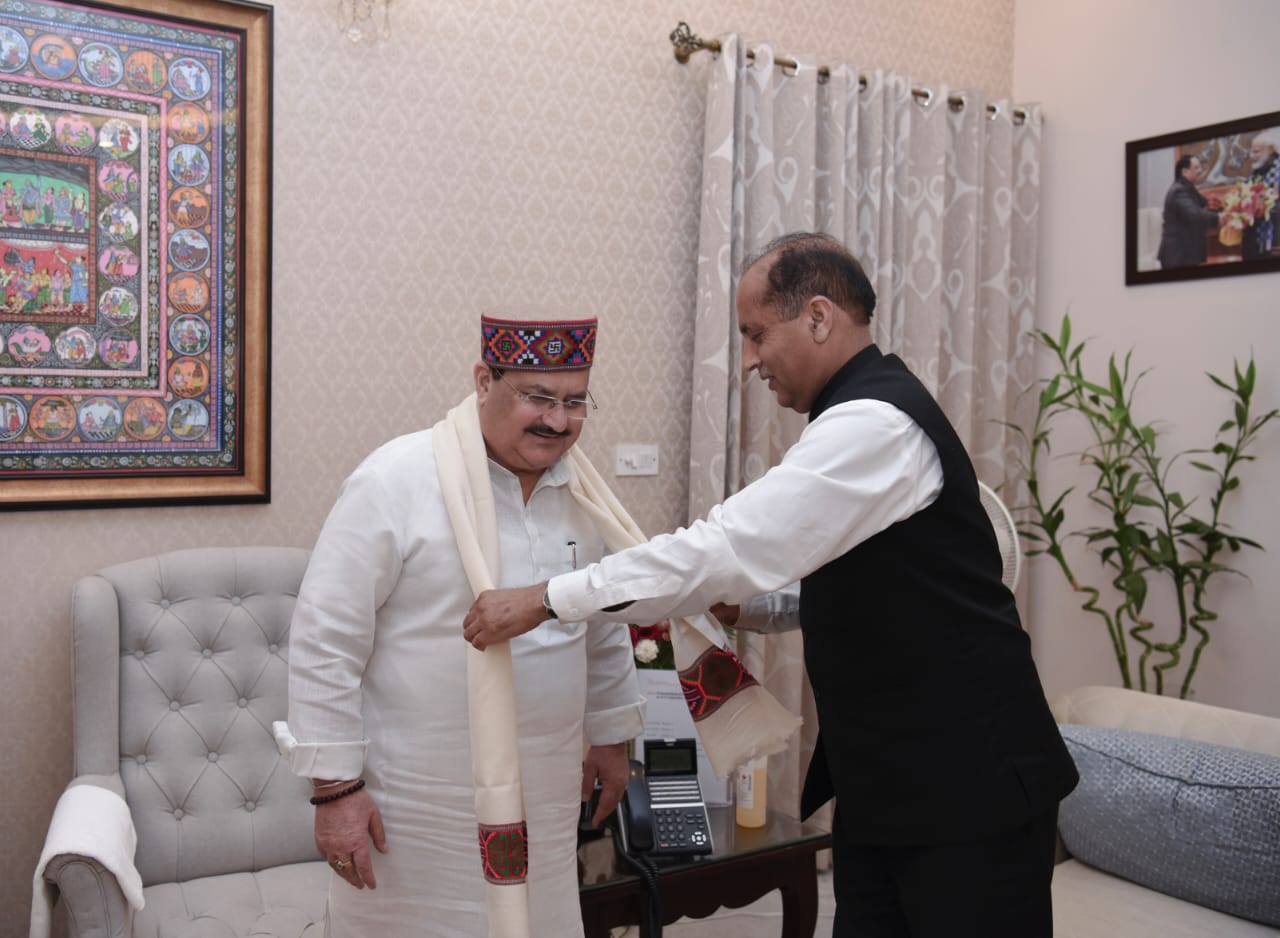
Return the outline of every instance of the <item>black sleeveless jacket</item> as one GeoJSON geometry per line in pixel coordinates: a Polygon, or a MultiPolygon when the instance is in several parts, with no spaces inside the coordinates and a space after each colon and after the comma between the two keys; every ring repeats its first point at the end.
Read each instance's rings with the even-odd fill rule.
{"type": "Polygon", "coordinates": [[[943,490],[932,505],[864,542],[802,579],[800,613],[806,665],[816,699],[820,735],[801,798],[805,817],[835,795],[845,835],[855,842],[887,844],[939,843],[966,839],[1010,828],[1048,810],[1072,789],[1079,778],[1048,707],[1010,591],[1001,583],[1001,562],[992,526],[980,503],[975,473],[964,447],[935,400],[897,357],[870,346],[851,359],[826,385],[811,410],[810,421],[835,404],[861,399],[883,400],[903,411],[924,430],[936,447],[944,474],[943,490]]]}

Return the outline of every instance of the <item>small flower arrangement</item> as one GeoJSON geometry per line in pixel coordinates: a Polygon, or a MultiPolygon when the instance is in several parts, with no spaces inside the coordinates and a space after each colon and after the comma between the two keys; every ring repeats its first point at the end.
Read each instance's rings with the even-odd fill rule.
{"type": "Polygon", "coordinates": [[[1261,181],[1255,182],[1244,181],[1236,184],[1223,195],[1219,239],[1224,246],[1235,246],[1241,244],[1244,229],[1269,216],[1277,203],[1277,190],[1261,181]]]}
{"type": "Polygon", "coordinates": [[[667,619],[655,624],[646,626],[629,625],[629,630],[637,669],[675,669],[673,648],[670,638],[670,624],[667,619]]]}
{"type": "MultiPolygon", "coordinates": [[[[675,670],[674,653],[670,635],[671,624],[668,619],[655,624],[646,626],[629,625],[632,646],[637,668],[675,670]]],[[[735,636],[734,628],[720,623],[725,635],[732,641],[735,636]]]]}

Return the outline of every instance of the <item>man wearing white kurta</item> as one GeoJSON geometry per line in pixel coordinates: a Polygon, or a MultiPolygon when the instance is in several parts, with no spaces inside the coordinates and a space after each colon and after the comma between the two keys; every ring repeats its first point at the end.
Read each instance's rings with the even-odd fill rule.
{"type": "MultiPolygon", "coordinates": [[[[329,935],[333,938],[488,935],[475,805],[462,620],[473,598],[441,492],[432,429],[400,437],[375,451],[347,480],[318,540],[300,592],[291,635],[289,722],[291,766],[317,786],[316,843],[335,871],[329,894],[329,935]],[[326,796],[348,791],[361,778],[366,787],[327,801],[326,796]]],[[[554,621],[511,642],[520,768],[527,822],[529,932],[534,936],[581,936],[576,855],[578,800],[599,780],[603,787],[598,819],[613,808],[626,782],[625,741],[642,732],[643,714],[626,627],[554,621]]],[[[569,468],[561,458],[577,440],[592,403],[587,390],[596,321],[522,323],[485,318],[482,360],[475,367],[476,400],[497,517],[501,586],[539,581],[600,559],[605,549],[596,528],[568,492],[569,468]]]]}

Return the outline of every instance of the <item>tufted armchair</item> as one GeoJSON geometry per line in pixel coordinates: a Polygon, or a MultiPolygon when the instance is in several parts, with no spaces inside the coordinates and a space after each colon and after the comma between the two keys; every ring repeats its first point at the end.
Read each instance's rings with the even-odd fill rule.
{"type": "Polygon", "coordinates": [[[35,886],[31,933],[112,938],[320,938],[329,871],[316,855],[307,782],[292,775],[277,751],[270,724],[286,716],[288,631],[308,552],[292,547],[188,549],[115,565],[78,581],[73,592],[74,777],[56,808],[35,886]],[[129,847],[136,830],[136,855],[129,847]]]}

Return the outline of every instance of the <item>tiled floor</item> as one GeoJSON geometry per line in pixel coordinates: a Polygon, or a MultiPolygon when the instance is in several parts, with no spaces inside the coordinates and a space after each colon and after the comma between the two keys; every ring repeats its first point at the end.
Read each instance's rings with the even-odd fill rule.
{"type": "MultiPolygon", "coordinates": [[[[664,938],[777,938],[781,932],[781,901],[778,892],[773,892],[755,903],[740,909],[723,909],[709,918],[700,920],[682,919],[662,929],[664,938]]],[[[814,938],[831,938],[834,909],[830,873],[820,873],[818,877],[819,897],[819,913],[814,938]]],[[[615,932],[615,938],[636,938],[638,931],[633,928],[615,932]]]]}

